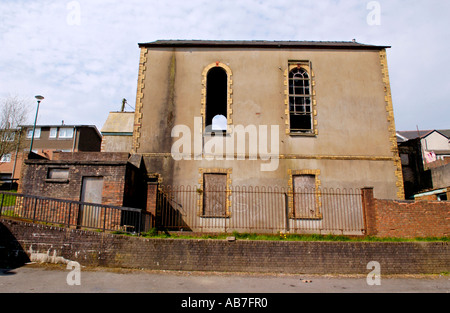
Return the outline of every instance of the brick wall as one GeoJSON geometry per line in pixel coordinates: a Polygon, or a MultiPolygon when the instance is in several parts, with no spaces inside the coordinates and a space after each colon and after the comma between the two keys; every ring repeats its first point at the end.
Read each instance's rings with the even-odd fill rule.
{"type": "Polygon", "coordinates": [[[373,188],[367,188],[363,190],[363,204],[365,215],[366,231],[367,235],[372,235],[380,237],[401,237],[405,238],[426,237],[439,237],[450,236],[450,201],[408,201],[386,200],[377,199],[373,198],[373,188]]]}
{"type": "Polygon", "coordinates": [[[157,200],[158,190],[158,185],[154,183],[152,184],[148,184],[147,191],[147,198],[146,211],[151,213],[154,215],[156,215],[157,200]]]}
{"type": "Polygon", "coordinates": [[[7,247],[8,251],[0,250],[3,255],[8,255],[10,263],[15,261],[10,258],[17,256],[31,256],[31,253],[42,253],[52,256],[59,256],[65,259],[79,262],[82,266],[99,266],[164,270],[252,272],[269,272],[323,274],[331,273],[348,274],[368,274],[367,264],[373,260],[381,264],[381,274],[408,274],[439,273],[449,271],[450,257],[449,245],[445,242],[425,243],[406,242],[402,243],[324,242],[251,241],[239,240],[232,242],[225,240],[205,240],[149,239],[123,236],[77,230],[70,230],[3,219],[0,219],[0,246],[7,247]]]}
{"type": "Polygon", "coordinates": [[[122,156],[129,154],[75,153],[55,153],[55,158],[52,160],[26,160],[22,175],[22,181],[19,187],[19,193],[77,201],[81,201],[81,190],[83,177],[103,177],[102,204],[108,205],[119,206],[123,206],[127,165],[127,159],[122,156]],[[48,179],[48,172],[50,168],[65,168],[69,170],[68,178],[64,180],[56,180],[48,179]]]}
{"type": "Polygon", "coordinates": [[[106,161],[111,162],[115,161],[119,161],[126,162],[130,156],[129,153],[115,152],[88,152],[90,153],[82,152],[75,152],[71,153],[63,152],[54,152],[52,159],[53,160],[76,161],[93,161],[97,162],[106,161]]]}

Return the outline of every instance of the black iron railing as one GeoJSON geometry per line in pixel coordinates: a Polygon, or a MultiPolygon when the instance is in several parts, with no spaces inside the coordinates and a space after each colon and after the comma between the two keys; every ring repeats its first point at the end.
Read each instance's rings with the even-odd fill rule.
{"type": "Polygon", "coordinates": [[[365,227],[362,203],[362,195],[360,189],[339,189],[315,188],[309,189],[268,187],[226,186],[206,189],[196,186],[160,186],[157,189],[155,201],[147,201],[155,207],[147,208],[150,212],[140,209],[97,204],[4,192],[0,192],[0,215],[22,218],[35,222],[42,222],[67,227],[94,229],[102,231],[119,231],[139,234],[154,228],[165,231],[212,232],[224,232],[275,233],[279,232],[292,233],[364,235],[365,227]]]}
{"type": "Polygon", "coordinates": [[[138,234],[148,230],[154,226],[154,220],[152,215],[141,209],[106,205],[51,198],[47,197],[26,195],[9,192],[0,192],[0,216],[5,216],[19,218],[33,222],[39,222],[64,227],[71,227],[83,229],[92,229],[102,231],[117,231],[138,234]]]}
{"type": "Polygon", "coordinates": [[[233,232],[272,233],[282,232],[297,233],[311,233],[322,234],[327,233],[357,235],[362,235],[365,229],[362,202],[362,195],[360,189],[332,189],[322,188],[318,189],[265,187],[230,186],[206,189],[196,186],[159,186],[155,210],[156,225],[163,229],[177,231],[212,232],[233,232]]]}

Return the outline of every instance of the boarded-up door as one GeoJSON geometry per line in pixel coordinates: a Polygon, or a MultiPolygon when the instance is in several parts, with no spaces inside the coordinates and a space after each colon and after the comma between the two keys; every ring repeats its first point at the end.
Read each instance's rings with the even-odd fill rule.
{"type": "Polygon", "coordinates": [[[296,218],[311,218],[316,216],[316,211],[317,205],[316,200],[315,175],[298,175],[293,177],[294,189],[294,214],[296,218]]]}
{"type": "Polygon", "coordinates": [[[226,216],[226,194],[227,174],[204,174],[204,184],[203,207],[203,213],[205,216],[216,217],[222,217],[226,216]]]}
{"type": "MultiPolygon", "coordinates": [[[[83,177],[82,186],[81,201],[84,202],[96,204],[102,204],[103,177],[83,177]]],[[[81,219],[80,222],[80,226],[91,227],[95,228],[100,227],[100,216],[101,210],[98,206],[92,205],[82,205],[80,215],[81,219]]]]}

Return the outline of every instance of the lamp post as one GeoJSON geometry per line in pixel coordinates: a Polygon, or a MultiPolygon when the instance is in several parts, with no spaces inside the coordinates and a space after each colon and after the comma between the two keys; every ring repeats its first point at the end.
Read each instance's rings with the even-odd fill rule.
{"type": "Polygon", "coordinates": [[[33,144],[34,140],[36,125],[38,114],[40,102],[44,99],[44,97],[40,95],[35,96],[35,97],[37,100],[37,108],[34,122],[32,136],[31,140],[29,156],[32,152],[33,144]]]}

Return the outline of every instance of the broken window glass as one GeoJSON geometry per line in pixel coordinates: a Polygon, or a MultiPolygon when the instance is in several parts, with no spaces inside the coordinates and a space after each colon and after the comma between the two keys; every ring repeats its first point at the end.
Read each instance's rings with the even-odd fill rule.
{"type": "Polygon", "coordinates": [[[312,108],[310,88],[310,81],[309,76],[306,70],[300,67],[292,69],[289,73],[289,103],[290,125],[290,133],[311,133],[313,129],[312,116],[312,108]]]}

